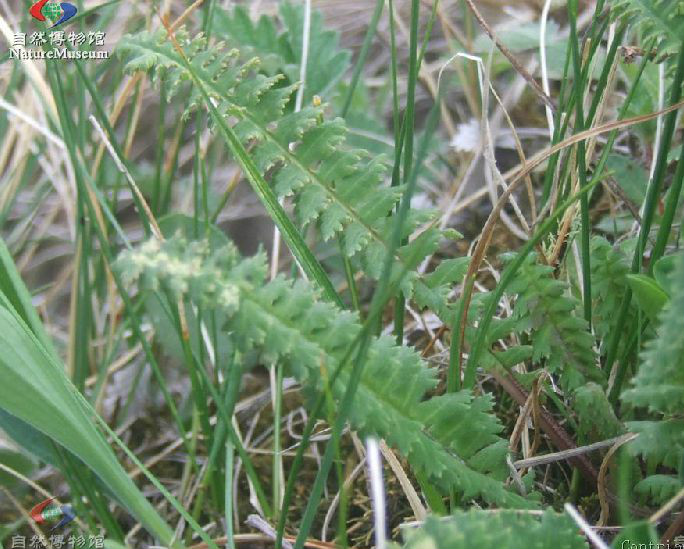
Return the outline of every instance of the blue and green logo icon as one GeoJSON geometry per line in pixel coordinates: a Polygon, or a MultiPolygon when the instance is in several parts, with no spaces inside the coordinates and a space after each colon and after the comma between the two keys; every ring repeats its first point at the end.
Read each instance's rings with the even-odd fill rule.
{"type": "Polygon", "coordinates": [[[43,523],[59,519],[58,523],[52,527],[51,532],[66,525],[75,519],[75,514],[71,505],[60,505],[55,502],[53,498],[49,498],[40,503],[33,508],[30,513],[33,520],[38,523],[43,523]]]}
{"type": "Polygon", "coordinates": [[[77,8],[73,4],[66,2],[59,3],[49,0],[39,0],[30,7],[29,12],[32,17],[39,21],[44,22],[48,20],[53,23],[52,28],[59,26],[65,23],[75,16],[77,12],[77,8]]]}

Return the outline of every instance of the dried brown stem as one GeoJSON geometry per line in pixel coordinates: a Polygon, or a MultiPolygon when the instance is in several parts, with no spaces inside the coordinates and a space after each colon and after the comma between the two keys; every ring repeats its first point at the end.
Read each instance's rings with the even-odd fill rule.
{"type": "MultiPolygon", "coordinates": [[[[574,450],[578,448],[572,438],[544,407],[540,405],[538,423],[553,445],[563,451],[574,450]]],[[[523,406],[528,398],[528,392],[509,373],[494,369],[491,374],[504,389],[519,405],[523,406]]],[[[599,479],[599,473],[589,459],[583,454],[568,456],[567,461],[579,470],[583,477],[594,485],[599,479]]],[[[629,510],[633,515],[644,518],[651,515],[647,510],[632,505],[629,510]]],[[[617,505],[618,499],[612,492],[606,490],[606,499],[613,506],[617,505]]]]}
{"type": "Polygon", "coordinates": [[[551,98],[547,95],[539,84],[510,51],[498,38],[491,27],[486,22],[472,0],[465,0],[469,8],[480,25],[501,52],[509,61],[515,69],[529,84],[535,92],[549,108],[555,111],[556,107],[551,98]]]}

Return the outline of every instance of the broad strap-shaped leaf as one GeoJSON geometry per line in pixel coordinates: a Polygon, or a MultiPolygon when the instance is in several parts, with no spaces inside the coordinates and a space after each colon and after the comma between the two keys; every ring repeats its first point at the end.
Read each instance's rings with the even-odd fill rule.
{"type": "MultiPolygon", "coordinates": [[[[295,213],[300,223],[317,223],[323,239],[341,237],[343,252],[350,257],[356,256],[366,275],[376,279],[381,275],[383,260],[388,252],[393,224],[391,214],[401,196],[402,188],[388,185],[386,159],[345,146],[347,129],[342,119],[326,119],[326,105],[306,105],[297,113],[286,109],[297,86],[282,86],[283,74],[267,76],[254,70],[260,61],[256,58],[242,64],[237,51],[228,49],[221,43],[208,46],[202,34],[191,38],[181,29],[176,36],[197,78],[210,96],[220,114],[249,152],[257,167],[267,178],[279,197],[291,196],[295,205],[295,213]]],[[[458,274],[458,269],[448,269],[429,281],[415,271],[425,258],[437,250],[442,233],[432,224],[416,236],[416,229],[431,218],[424,212],[411,212],[404,227],[406,243],[396,251],[392,272],[392,278],[402,277],[401,288],[407,297],[414,297],[421,307],[430,306],[446,321],[451,322],[445,291],[436,285],[438,278],[441,288],[456,280],[443,275],[458,274]]],[[[165,80],[169,95],[176,93],[182,83],[192,79],[179,54],[163,30],[153,34],[145,32],[123,38],[118,47],[128,58],[126,71],[153,70],[158,77],[165,80]]],[[[203,94],[194,87],[189,101],[190,109],[203,107],[203,94]]]]}
{"type": "Polygon", "coordinates": [[[0,293],[0,347],[3,351],[0,355],[0,408],[49,437],[80,458],[107,485],[129,512],[166,546],[173,543],[174,533],[130,479],[106,441],[96,428],[91,415],[96,413],[92,409],[86,410],[83,401],[78,398],[77,390],[65,375],[63,366],[57,363],[30,330],[4,295],[0,293]]]}
{"type": "Polygon", "coordinates": [[[59,357],[32,303],[31,296],[20,275],[4,240],[0,236],[0,293],[4,294],[15,310],[28,326],[36,337],[53,358],[59,357]]]}
{"type": "MultiPolygon", "coordinates": [[[[25,323],[44,348],[56,362],[59,362],[59,356],[52,343],[31,301],[31,295],[21,278],[10,252],[4,241],[0,237],[0,291],[25,323]]],[[[61,461],[50,438],[42,432],[5,411],[0,407],[0,428],[18,444],[46,463],[57,466],[61,461]]]]}
{"type": "MultiPolygon", "coordinates": [[[[321,392],[341,365],[340,374],[330,389],[335,399],[342,399],[352,367],[344,361],[361,330],[357,315],[320,299],[307,282],[300,280],[294,282],[280,277],[267,283],[267,266],[263,254],[242,260],[232,244],[212,252],[205,243],[189,243],[179,236],[162,242],[150,240],[134,251],[125,251],[118,261],[118,267],[129,282],[141,280],[146,287],[168,289],[187,296],[206,308],[218,308],[228,317],[224,332],[240,350],[259,354],[264,363],[280,362],[310,391],[321,392]]],[[[467,497],[480,497],[489,502],[507,506],[530,506],[526,500],[507,490],[497,478],[505,467],[505,445],[498,435],[502,427],[491,412],[492,405],[490,397],[475,397],[468,391],[426,399],[426,393],[437,385],[436,372],[427,366],[413,349],[395,345],[392,337],[373,338],[368,351],[363,375],[348,421],[363,434],[381,437],[404,454],[410,463],[446,491],[456,489],[467,497]]]]}

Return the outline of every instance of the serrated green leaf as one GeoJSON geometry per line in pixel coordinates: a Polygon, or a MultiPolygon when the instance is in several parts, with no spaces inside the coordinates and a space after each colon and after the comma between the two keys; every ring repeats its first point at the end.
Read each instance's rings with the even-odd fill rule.
{"type": "Polygon", "coordinates": [[[678,254],[669,278],[672,290],[671,298],[658,315],[658,324],[656,336],[647,342],[641,356],[642,360],[637,373],[631,381],[629,388],[622,393],[621,398],[623,405],[648,409],[655,418],[627,423],[628,428],[640,435],[627,446],[634,453],[677,470],[681,467],[684,451],[684,380],[684,314],[684,254],[678,254]]]}
{"type": "MultiPolygon", "coordinates": [[[[621,250],[610,244],[604,237],[594,237],[591,241],[591,256],[592,306],[592,326],[602,347],[601,352],[605,351],[603,346],[610,335],[613,326],[615,311],[618,310],[628,290],[627,276],[631,271],[629,262],[621,250]]],[[[627,326],[631,326],[636,316],[636,306],[633,306],[630,310],[627,326]]]]}
{"type": "Polygon", "coordinates": [[[588,549],[588,545],[574,522],[569,516],[547,511],[540,517],[515,511],[500,511],[490,512],[473,510],[466,512],[459,512],[444,518],[428,517],[424,525],[417,530],[408,533],[404,549],[471,549],[475,547],[505,549],[548,549],[555,547],[566,549],[588,549]]]}
{"type": "Polygon", "coordinates": [[[594,383],[589,383],[577,389],[574,395],[574,409],[578,416],[579,432],[582,441],[587,443],[615,437],[625,433],[625,428],[616,415],[603,388],[594,383]]]}
{"type": "Polygon", "coordinates": [[[637,493],[646,495],[650,497],[655,504],[663,504],[675,495],[682,488],[680,480],[674,475],[654,474],[640,481],[634,488],[637,493]]]}
{"type": "MultiPolygon", "coordinates": [[[[215,35],[239,44],[244,59],[257,55],[262,60],[262,70],[269,75],[284,73],[292,85],[299,80],[302,54],[303,9],[301,5],[282,2],[276,15],[261,15],[257,21],[252,20],[246,7],[238,5],[230,9],[216,8],[212,26],[212,30],[215,35]]],[[[339,32],[326,29],[320,12],[313,10],[309,32],[309,53],[303,103],[310,104],[314,95],[325,96],[329,95],[349,67],[351,55],[349,51],[339,47],[339,32]]]]}
{"type": "Polygon", "coordinates": [[[662,61],[666,56],[677,54],[682,43],[681,30],[684,26],[684,11],[679,0],[615,0],[611,4],[610,16],[614,19],[620,18],[633,24],[641,31],[641,39],[644,44],[648,44],[654,41],[659,54],[658,60],[662,61]]]}
{"type": "MultiPolygon", "coordinates": [[[[278,75],[270,77],[254,72],[259,60],[241,64],[236,53],[220,44],[208,49],[203,35],[191,37],[180,28],[175,36],[185,53],[189,64],[180,56],[163,31],[152,34],[145,32],[123,38],[117,49],[128,56],[128,70],[153,70],[156,77],[166,79],[168,93],[173,96],[183,82],[193,82],[190,101],[191,109],[205,106],[229,147],[243,167],[254,190],[279,227],[290,247],[305,270],[333,298],[332,287],[279,205],[275,195],[292,196],[297,218],[303,223],[317,223],[326,238],[339,237],[345,254],[358,257],[367,275],[377,279],[380,275],[382,260],[390,247],[393,211],[403,189],[386,185],[386,159],[345,147],[347,129],[342,119],[326,120],[324,105],[306,105],[297,113],[286,113],[286,103],[295,88],[280,88],[278,75]],[[259,166],[269,168],[267,183],[259,166]],[[149,65],[149,54],[154,56],[154,66],[149,65]],[[253,155],[245,153],[248,146],[253,155]]],[[[405,276],[400,286],[407,297],[415,296],[419,307],[434,306],[437,299],[443,300],[435,310],[446,323],[452,321],[445,291],[428,288],[423,276],[415,271],[419,264],[436,251],[442,233],[432,225],[415,238],[408,238],[425,220],[426,212],[411,212],[404,227],[407,242],[396,251],[392,277],[405,276]]]]}
{"type": "Polygon", "coordinates": [[[596,357],[593,348],[593,338],[584,319],[577,314],[579,301],[570,295],[566,283],[553,277],[553,268],[537,263],[535,254],[531,254],[525,261],[519,270],[516,280],[509,286],[508,291],[512,294],[518,294],[513,314],[517,321],[514,326],[517,332],[529,331],[533,350],[532,361],[536,363],[544,360],[550,371],[559,374],[562,385],[569,390],[574,390],[589,380],[600,382],[604,381],[604,376],[597,366],[596,357]]]}
{"type": "MultiPolygon", "coordinates": [[[[148,285],[175,288],[178,295],[185,295],[206,306],[221,310],[227,317],[223,332],[241,352],[256,354],[265,364],[280,363],[310,391],[322,392],[330,373],[337,370],[361,329],[357,315],[321,300],[305,280],[289,281],[281,277],[266,283],[267,269],[264,254],[245,260],[240,259],[234,244],[212,252],[206,243],[188,243],[178,236],[163,242],[149,241],[136,250],[123,252],[117,264],[125,279],[148,285]],[[180,264],[192,265],[192,268],[179,268],[180,264]]],[[[480,451],[496,444],[499,450],[488,453],[487,465],[500,474],[505,465],[505,453],[499,435],[502,426],[491,412],[492,402],[488,396],[476,397],[469,391],[448,394],[424,400],[426,393],[437,385],[436,371],[427,367],[416,352],[409,348],[396,346],[392,337],[373,338],[368,350],[364,371],[349,417],[352,426],[363,434],[381,437],[404,454],[412,466],[426,475],[444,490],[457,489],[466,497],[480,497],[491,502],[509,506],[528,506],[526,500],[506,490],[500,481],[470,466],[480,451]]],[[[350,373],[349,368],[343,368],[330,390],[337,400],[344,396],[350,373]]]]}

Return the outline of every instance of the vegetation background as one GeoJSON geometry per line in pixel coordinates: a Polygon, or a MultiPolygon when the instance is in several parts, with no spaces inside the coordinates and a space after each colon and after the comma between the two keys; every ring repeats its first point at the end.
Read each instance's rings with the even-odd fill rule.
{"type": "Polygon", "coordinates": [[[636,547],[661,542],[674,547],[684,528],[684,255],[680,250],[684,164],[681,113],[684,72],[684,11],[680,0],[626,0],[501,2],[497,0],[203,1],[75,2],[78,15],[57,30],[30,18],[28,1],[1,0],[0,10],[0,172],[0,484],[0,546],[68,546],[69,536],[102,537],[106,547],[403,547],[407,549],[636,547]],[[31,518],[31,507],[48,497],[73,506],[78,519],[56,532],[31,518]],[[11,50],[108,50],[106,60],[19,60],[11,50]],[[103,47],[87,39],[94,32],[106,33],[103,47]],[[65,31],[64,45],[49,41],[56,30],[65,31]],[[46,33],[46,44],[33,43],[36,31],[46,33]]]}

